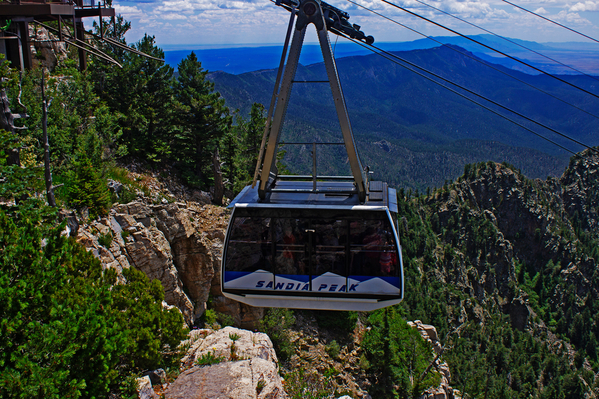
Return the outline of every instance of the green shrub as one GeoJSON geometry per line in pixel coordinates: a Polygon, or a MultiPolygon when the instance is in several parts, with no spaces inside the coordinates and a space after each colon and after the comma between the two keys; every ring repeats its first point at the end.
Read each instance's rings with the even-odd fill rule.
{"type": "Polygon", "coordinates": [[[90,219],[94,219],[107,213],[111,205],[110,193],[107,186],[106,179],[103,178],[87,157],[83,156],[78,160],[74,162],[73,169],[70,174],[66,184],[67,194],[67,199],[70,205],[80,210],[87,206],[89,212],[90,219]]]}
{"type": "Polygon", "coordinates": [[[266,310],[264,318],[260,322],[260,331],[265,332],[270,338],[279,356],[282,360],[288,359],[293,353],[295,348],[289,337],[289,329],[295,324],[295,317],[292,310],[284,308],[270,308],[266,310]]]}
{"type": "Polygon", "coordinates": [[[30,199],[9,214],[0,209],[0,293],[3,300],[0,304],[0,366],[0,398],[42,397],[47,398],[90,398],[108,397],[121,391],[128,392],[130,377],[145,370],[177,364],[182,354],[176,349],[187,332],[183,327],[183,318],[177,309],[166,310],[162,306],[164,294],[161,284],[156,280],[151,282],[143,273],[132,268],[123,270],[126,283],[115,285],[116,273],[111,269],[103,271],[100,262],[78,242],[62,235],[63,225],[57,225],[54,211],[30,199]]]}
{"type": "Polygon", "coordinates": [[[330,358],[336,359],[338,356],[340,352],[340,345],[334,340],[332,340],[326,347],[326,352],[332,357],[330,358]]]}
{"type": "Polygon", "coordinates": [[[285,383],[285,390],[291,399],[317,399],[333,397],[337,397],[337,393],[332,381],[332,375],[327,375],[323,376],[315,370],[310,370],[308,371],[302,368],[298,368],[284,375],[285,383]]]}
{"type": "Polygon", "coordinates": [[[209,350],[208,352],[200,356],[196,361],[196,365],[202,366],[205,365],[211,365],[220,363],[226,359],[222,356],[214,356],[209,350]]]}
{"type": "Polygon", "coordinates": [[[112,234],[109,231],[108,233],[99,235],[98,239],[98,243],[103,246],[107,248],[109,248],[112,242],[113,238],[112,234]]]}
{"type": "Polygon", "coordinates": [[[263,379],[259,379],[256,386],[256,392],[257,396],[261,393],[266,384],[266,383],[263,379]]]}
{"type": "Polygon", "coordinates": [[[207,328],[218,329],[225,326],[233,326],[235,323],[234,319],[232,316],[219,312],[218,312],[213,309],[207,309],[204,313],[200,319],[205,325],[207,328]]]}
{"type": "Polygon", "coordinates": [[[116,197],[116,201],[121,204],[127,204],[137,199],[137,195],[135,191],[130,189],[126,186],[125,185],[120,193],[119,194],[117,199],[116,197]]]}

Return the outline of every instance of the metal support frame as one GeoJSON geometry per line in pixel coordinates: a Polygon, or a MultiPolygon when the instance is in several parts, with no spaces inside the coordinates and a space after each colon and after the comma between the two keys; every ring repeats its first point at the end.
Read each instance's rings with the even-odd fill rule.
{"type": "MultiPolygon", "coordinates": [[[[75,39],[81,42],[85,42],[85,31],[83,21],[81,18],[73,20],[73,25],[75,30],[74,35],[75,39]]],[[[86,51],[82,48],[78,48],[79,64],[81,72],[87,69],[87,62],[86,51]]]]}
{"type": "Polygon", "coordinates": [[[331,47],[320,1],[316,0],[301,0],[297,13],[297,21],[278,97],[267,145],[262,164],[262,170],[258,192],[261,199],[265,199],[267,194],[272,188],[273,182],[278,178],[278,171],[276,167],[276,157],[280,135],[285,117],[306,31],[308,25],[312,24],[316,27],[320,45],[344,141],[356,189],[360,202],[364,202],[366,198],[367,186],[362,167],[357,151],[350,122],[331,47]]]}
{"type": "MultiPolygon", "coordinates": [[[[55,2],[43,0],[38,1],[24,2],[18,0],[14,3],[8,2],[0,3],[0,16],[4,19],[11,19],[16,28],[15,34],[19,37],[19,48],[18,53],[12,44],[5,50],[8,59],[14,66],[18,63],[21,69],[31,69],[33,65],[33,60],[30,49],[31,41],[28,34],[28,26],[29,22],[58,20],[58,41],[64,41],[62,28],[66,20],[73,20],[73,34],[74,40],[69,42],[79,49],[80,69],[86,69],[86,57],[84,51],[90,51],[85,48],[85,44],[74,44],[73,41],[78,43],[84,41],[85,32],[82,20],[85,17],[115,17],[115,11],[112,7],[99,3],[97,7],[84,6],[83,1],[75,0],[67,0],[55,2]]],[[[108,56],[103,57],[111,61],[108,56]]],[[[101,20],[100,26],[104,25],[101,20]]]]}
{"type": "Polygon", "coordinates": [[[31,52],[26,46],[30,42],[29,37],[29,21],[23,21],[17,23],[19,32],[20,44],[21,49],[19,55],[21,59],[21,70],[26,69],[31,69],[33,64],[31,52]]]}

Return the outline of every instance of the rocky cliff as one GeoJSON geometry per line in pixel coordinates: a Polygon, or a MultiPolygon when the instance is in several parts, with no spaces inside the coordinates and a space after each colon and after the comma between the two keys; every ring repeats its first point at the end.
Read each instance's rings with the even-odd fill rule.
{"type": "Polygon", "coordinates": [[[420,318],[440,328],[445,346],[450,348],[445,355],[460,390],[465,389],[470,395],[483,394],[493,386],[489,384],[496,379],[497,392],[519,392],[523,383],[522,375],[514,379],[526,358],[539,359],[526,373],[531,395],[567,389],[597,394],[593,388],[597,374],[599,321],[594,316],[599,309],[599,274],[596,269],[599,258],[599,236],[597,208],[599,203],[599,157],[596,151],[588,150],[574,157],[561,177],[530,180],[510,165],[489,162],[466,166],[463,176],[425,195],[412,198],[408,195],[401,199],[400,231],[407,268],[407,296],[404,302],[413,318],[420,318]],[[555,372],[543,373],[548,364],[559,364],[562,369],[560,378],[547,378],[555,372]],[[494,370],[482,383],[476,375],[484,367],[494,370]],[[467,355],[472,357],[472,365],[465,363],[467,355]],[[506,357],[498,360],[493,353],[506,357]],[[506,318],[512,329],[506,328],[506,318]]]}
{"type": "Polygon", "coordinates": [[[262,313],[262,309],[246,307],[221,296],[220,287],[220,259],[228,215],[226,208],[189,201],[154,205],[140,200],[125,204],[119,204],[112,208],[108,216],[90,222],[79,229],[78,240],[96,255],[106,268],[114,268],[117,272],[132,266],[142,271],[151,279],[160,279],[165,291],[165,300],[168,305],[175,306],[180,309],[187,323],[192,326],[205,310],[210,296],[214,303],[213,308],[234,315],[236,324],[243,327],[254,328],[262,313]]]}
{"type": "MultiPolygon", "coordinates": [[[[449,384],[450,377],[458,382],[459,391],[471,396],[481,385],[477,373],[495,364],[495,350],[501,353],[507,333],[513,353],[495,373],[515,393],[526,378],[517,371],[527,356],[541,356],[542,362],[558,362],[564,374],[574,376],[567,381],[589,387],[593,385],[598,352],[599,323],[592,315],[599,312],[597,260],[599,253],[599,229],[597,219],[599,160],[596,154],[587,152],[573,159],[562,177],[530,180],[512,166],[490,162],[467,166],[463,176],[425,196],[400,199],[400,233],[404,249],[407,294],[403,305],[409,317],[426,322],[414,324],[439,356],[441,347],[449,348],[443,353],[449,367],[438,358],[431,366],[442,375],[439,387],[426,390],[425,397],[451,397],[456,394],[449,384]],[[525,335],[513,335],[504,327],[502,315],[506,315],[513,329],[525,335]],[[440,335],[426,326],[431,323],[437,325],[440,335]],[[473,356],[472,367],[462,356],[473,356]],[[485,333],[493,344],[485,344],[485,333]]],[[[220,290],[219,261],[228,215],[227,209],[208,204],[209,194],[196,193],[177,199],[168,195],[149,197],[140,195],[136,201],[115,206],[108,216],[88,223],[79,229],[78,239],[99,257],[105,266],[119,270],[132,266],[161,281],[165,289],[167,304],[180,309],[189,325],[193,325],[208,307],[233,316],[233,324],[253,329],[264,314],[263,309],[250,308],[222,297],[220,290]]],[[[358,324],[351,337],[341,338],[318,327],[309,313],[296,313],[298,320],[288,336],[294,348],[284,364],[283,374],[304,380],[315,391],[347,392],[356,397],[367,397],[372,382],[361,360],[360,342],[365,326],[358,324]]],[[[261,360],[235,359],[235,366],[217,365],[215,370],[255,384],[254,369],[261,360]]],[[[540,392],[551,388],[553,382],[563,388],[563,379],[552,379],[539,370],[550,367],[539,365],[527,378],[540,392]]],[[[188,385],[204,379],[207,371],[194,368],[186,371],[182,377],[188,385]]],[[[215,348],[225,345],[230,352],[230,340],[225,336],[215,348]]]]}
{"type": "Polygon", "coordinates": [[[597,210],[599,178],[598,156],[587,152],[573,159],[569,167],[560,179],[549,178],[545,181],[528,179],[518,171],[508,166],[490,162],[466,167],[464,176],[451,185],[443,187],[424,199],[422,208],[434,231],[446,246],[438,247],[435,256],[442,267],[438,271],[441,281],[455,286],[483,302],[491,300],[511,315],[515,326],[520,329],[525,328],[531,311],[527,306],[527,293],[515,288],[525,272],[531,278],[537,273],[545,271],[547,263],[559,264],[563,284],[552,287],[550,295],[556,303],[564,303],[565,288],[573,286],[580,301],[590,293],[597,298],[596,286],[591,283],[597,264],[591,242],[599,237],[597,210]]]}

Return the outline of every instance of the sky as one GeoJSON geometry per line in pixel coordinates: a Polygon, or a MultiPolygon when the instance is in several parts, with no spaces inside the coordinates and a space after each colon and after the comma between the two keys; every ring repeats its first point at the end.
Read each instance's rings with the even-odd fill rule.
{"type": "MultiPolygon", "coordinates": [[[[140,40],[146,33],[155,37],[157,45],[166,50],[174,48],[198,48],[239,47],[249,45],[281,45],[284,40],[290,13],[269,0],[139,0],[133,1],[113,0],[113,8],[133,25],[126,37],[129,44],[140,40]]],[[[500,0],[485,1],[457,0],[419,0],[505,37],[541,42],[565,42],[574,41],[593,42],[514,7],[500,0]]],[[[379,0],[327,0],[328,3],[349,13],[351,22],[360,25],[365,34],[374,36],[377,42],[400,42],[416,40],[424,37],[365,9],[361,5],[424,34],[434,36],[451,36],[448,31],[421,20],[379,0]]],[[[538,1],[510,0],[511,2],[599,40],[599,0],[542,0],[538,1]]],[[[485,33],[476,28],[434,10],[414,0],[388,0],[466,35],[485,33]]],[[[306,38],[306,42],[318,42],[313,29],[309,29],[306,38]]]]}

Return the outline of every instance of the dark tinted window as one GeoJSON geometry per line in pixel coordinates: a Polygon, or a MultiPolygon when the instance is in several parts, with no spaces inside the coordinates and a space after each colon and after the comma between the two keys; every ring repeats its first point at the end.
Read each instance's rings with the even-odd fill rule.
{"type": "Polygon", "coordinates": [[[245,271],[249,272],[261,269],[267,271],[271,271],[272,265],[270,254],[272,250],[272,242],[270,238],[269,231],[271,222],[271,218],[264,218],[236,217],[231,227],[225,263],[227,271],[245,271]]]}
{"type": "Polygon", "coordinates": [[[313,274],[320,275],[327,272],[331,272],[342,276],[346,276],[346,261],[347,227],[348,225],[346,220],[312,220],[311,227],[312,241],[313,249],[312,254],[313,274]]]}
{"type": "Polygon", "coordinates": [[[356,275],[379,276],[396,276],[398,272],[398,261],[397,250],[391,225],[385,220],[362,220],[350,222],[350,275],[356,275]]]}
{"type": "Polygon", "coordinates": [[[226,256],[226,271],[250,272],[263,270],[280,275],[291,275],[320,276],[326,273],[333,273],[338,276],[366,276],[395,277],[399,276],[399,261],[392,226],[385,214],[371,212],[353,213],[344,216],[334,212],[330,215],[322,213],[319,219],[315,213],[311,218],[289,217],[236,216],[231,227],[226,256]]]}
{"type": "Polygon", "coordinates": [[[307,222],[301,219],[282,218],[274,220],[274,224],[273,235],[275,243],[275,270],[276,274],[291,275],[308,274],[306,258],[306,226],[307,222]]]}

